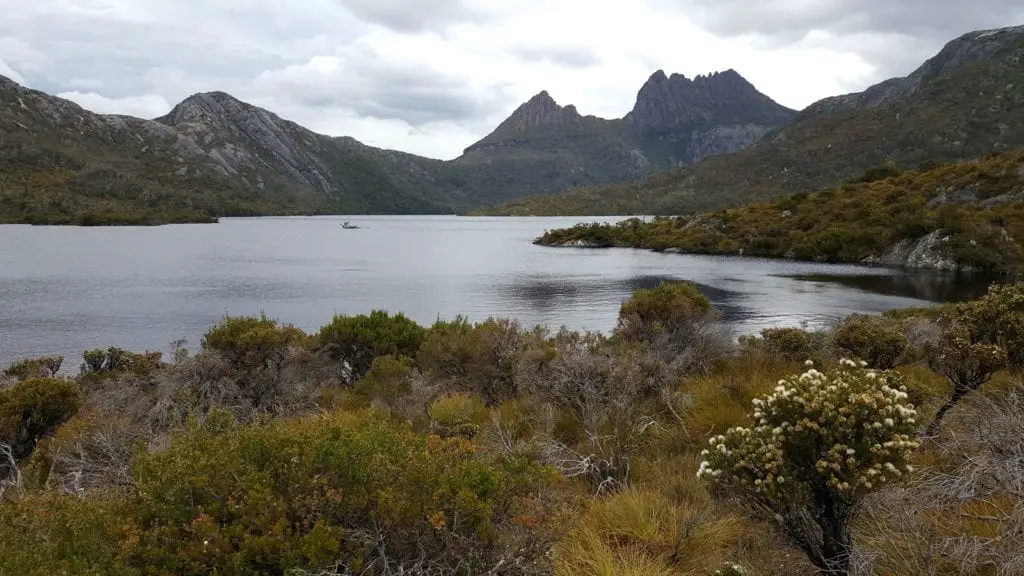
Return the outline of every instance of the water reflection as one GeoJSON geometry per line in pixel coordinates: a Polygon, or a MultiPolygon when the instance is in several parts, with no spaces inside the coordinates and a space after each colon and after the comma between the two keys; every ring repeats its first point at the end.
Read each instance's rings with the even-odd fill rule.
{"type": "Polygon", "coordinates": [[[991,284],[998,281],[997,277],[974,274],[964,274],[936,272],[909,272],[905,273],[870,275],[834,275],[822,274],[792,275],[788,277],[801,281],[840,285],[856,289],[864,292],[946,303],[975,299],[984,295],[991,284]]]}

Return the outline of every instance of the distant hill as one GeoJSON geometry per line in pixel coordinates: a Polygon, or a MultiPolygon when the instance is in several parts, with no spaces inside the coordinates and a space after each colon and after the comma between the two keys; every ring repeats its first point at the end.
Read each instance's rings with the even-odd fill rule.
{"type": "Polygon", "coordinates": [[[835,186],[887,161],[907,169],[967,159],[1024,146],[1024,26],[969,33],[947,44],[942,51],[907,77],[890,79],[863,92],[821,100],[766,135],[754,145],[737,152],[710,157],[693,166],[668,171],[634,183],[577,189],[565,195],[528,197],[482,212],[513,215],[680,214],[835,186]]]}
{"type": "Polygon", "coordinates": [[[656,73],[639,93],[636,108],[625,119],[607,120],[580,115],[573,106],[560,107],[545,91],[521,106],[490,135],[467,149],[462,157],[447,162],[367,146],[353,139],[323,136],[221,92],[195,94],[156,120],[93,114],[73,103],[26,88],[0,76],[0,221],[65,223],[191,220],[209,215],[298,214],[302,213],[393,214],[457,212],[538,192],[562,192],[577,186],[622,182],[752,144],[760,136],[785,122],[794,112],[771,101],[733,71],[693,79],[656,73]]]}
{"type": "Polygon", "coordinates": [[[779,197],[770,201],[689,216],[663,218],[645,223],[635,218],[615,225],[595,224],[548,232],[536,242],[547,246],[628,247],[691,253],[757,256],[815,261],[876,264],[910,268],[1024,273],[1024,150],[990,155],[975,161],[939,166],[923,172],[898,173],[892,168],[870,171],[854,182],[816,193],[779,197]]]}

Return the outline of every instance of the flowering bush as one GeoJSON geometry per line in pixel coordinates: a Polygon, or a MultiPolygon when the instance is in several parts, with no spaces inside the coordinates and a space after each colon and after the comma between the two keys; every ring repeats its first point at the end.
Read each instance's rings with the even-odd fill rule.
{"type": "Polygon", "coordinates": [[[803,374],[782,379],[772,394],[754,401],[753,427],[737,427],[711,439],[698,475],[739,494],[748,503],[779,520],[785,533],[808,554],[809,559],[827,573],[846,574],[849,565],[850,525],[857,502],[866,494],[910,474],[909,455],[919,445],[914,438],[918,414],[909,402],[900,374],[866,369],[865,364],[844,359],[836,370],[826,374],[811,367],[803,374]]]}

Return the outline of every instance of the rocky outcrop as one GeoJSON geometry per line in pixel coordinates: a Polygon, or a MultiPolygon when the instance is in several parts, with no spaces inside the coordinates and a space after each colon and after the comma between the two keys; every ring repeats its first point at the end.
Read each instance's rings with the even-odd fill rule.
{"type": "Polygon", "coordinates": [[[904,240],[891,247],[881,257],[870,257],[864,260],[864,264],[904,268],[943,271],[964,271],[948,254],[943,245],[948,239],[941,230],[937,230],[916,240],[904,240]]]}
{"type": "Polygon", "coordinates": [[[656,134],[675,133],[692,130],[697,127],[749,125],[776,126],[784,123],[796,113],[778,104],[760,92],[737,72],[732,69],[704,76],[699,74],[693,81],[678,73],[668,76],[661,69],[652,75],[639,92],[634,108],[624,119],[631,129],[641,134],[656,134]]]}

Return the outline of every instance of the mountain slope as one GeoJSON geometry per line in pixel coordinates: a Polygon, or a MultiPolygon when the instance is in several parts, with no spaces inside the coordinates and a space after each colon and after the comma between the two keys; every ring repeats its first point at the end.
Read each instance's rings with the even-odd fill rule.
{"type": "Polygon", "coordinates": [[[291,214],[296,213],[421,213],[452,212],[540,192],[562,192],[581,185],[600,185],[637,179],[673,165],[688,164],[707,155],[742,148],[793,114],[764,96],[734,72],[690,79],[663,76],[672,90],[644,88],[632,113],[624,119],[606,120],[579,114],[573,106],[560,107],[545,91],[521,106],[500,126],[454,161],[445,162],[367,146],[353,139],[323,136],[221,92],[195,94],[155,121],[93,114],[70,102],[31,90],[0,76],[0,221],[65,222],[80,220],[119,222],[187,219],[187,215],[291,214]]]}
{"type": "Polygon", "coordinates": [[[662,173],[637,184],[575,190],[561,197],[536,197],[517,201],[486,212],[508,214],[667,214],[684,213],[834,186],[890,161],[908,169],[927,163],[957,161],[1024,146],[1024,27],[969,33],[953,41],[909,77],[889,80],[860,93],[826,99],[807,108],[783,127],[770,132],[755,145],[735,153],[709,158],[692,167],[662,173]]]}
{"type": "Polygon", "coordinates": [[[976,161],[945,165],[926,171],[888,175],[883,171],[862,180],[813,194],[801,194],[690,217],[661,218],[647,224],[635,219],[613,225],[592,224],[548,232],[536,243],[553,246],[631,247],[694,253],[756,256],[834,262],[883,264],[891,266],[953,270],[981,270],[1018,273],[1024,270],[1024,150],[986,156],[976,161]]]}
{"type": "Polygon", "coordinates": [[[320,136],[267,112],[218,93],[193,96],[158,121],[93,114],[70,102],[22,87],[0,76],[0,216],[5,221],[64,222],[84,214],[152,215],[159,220],[176,213],[231,215],[324,212],[381,212],[410,213],[439,212],[457,204],[458,185],[447,181],[437,185],[439,171],[447,178],[453,172],[440,162],[365,147],[353,141],[320,136]],[[418,173],[415,184],[392,175],[401,163],[408,174],[418,173]]]}

